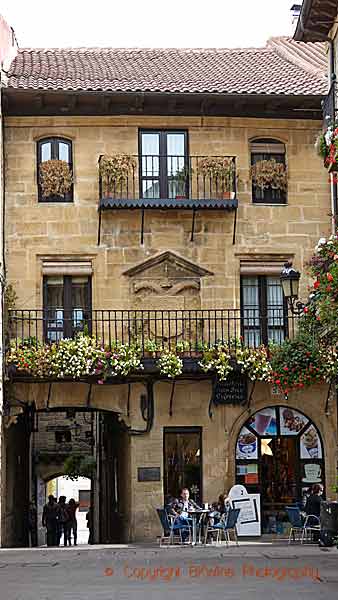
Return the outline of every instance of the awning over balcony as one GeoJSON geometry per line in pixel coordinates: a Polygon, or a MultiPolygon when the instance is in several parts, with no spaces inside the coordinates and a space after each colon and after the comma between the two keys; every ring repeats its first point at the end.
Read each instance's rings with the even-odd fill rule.
{"type": "Polygon", "coordinates": [[[171,199],[152,198],[148,199],[144,198],[136,199],[117,199],[108,197],[100,199],[99,210],[114,209],[184,209],[201,210],[205,209],[209,210],[213,209],[218,210],[231,210],[238,207],[238,201],[236,198],[228,199],[193,199],[189,198],[181,199],[171,199]]]}

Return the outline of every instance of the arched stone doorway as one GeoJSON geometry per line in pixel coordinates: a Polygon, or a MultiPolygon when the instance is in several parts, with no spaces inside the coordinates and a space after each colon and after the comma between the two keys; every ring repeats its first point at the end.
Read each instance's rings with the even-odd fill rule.
{"type": "MultiPolygon", "coordinates": [[[[43,506],[47,501],[49,495],[52,494],[58,500],[60,496],[65,495],[67,503],[72,498],[80,505],[76,512],[77,528],[77,545],[87,544],[89,534],[86,521],[86,514],[90,506],[91,482],[90,478],[80,477],[74,481],[58,473],[45,481],[39,480],[39,487],[41,491],[39,495],[38,514],[38,545],[46,545],[46,532],[41,523],[43,506]]],[[[72,543],[74,542],[72,531],[72,543]]]]}
{"type": "Polygon", "coordinates": [[[239,433],[236,444],[236,482],[244,485],[250,493],[261,493],[262,525],[262,533],[283,533],[285,518],[285,506],[290,504],[297,503],[302,507],[313,484],[318,483],[325,484],[324,449],[320,433],[314,423],[303,413],[288,406],[281,405],[263,408],[252,415],[245,423],[239,433]]]}

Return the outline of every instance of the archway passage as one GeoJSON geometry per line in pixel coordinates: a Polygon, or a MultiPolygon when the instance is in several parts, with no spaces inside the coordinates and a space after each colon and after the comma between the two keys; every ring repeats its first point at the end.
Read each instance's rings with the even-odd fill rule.
{"type": "Polygon", "coordinates": [[[303,507],[313,484],[318,483],[324,484],[325,480],[324,459],[324,452],[320,433],[312,421],[303,413],[290,407],[285,406],[265,407],[253,414],[247,421],[240,431],[236,446],[236,482],[245,485],[249,493],[261,493],[262,527],[262,533],[283,533],[287,528],[287,520],[284,506],[297,503],[303,507]]]}
{"type": "Polygon", "coordinates": [[[43,505],[47,502],[49,495],[53,495],[57,500],[61,496],[65,496],[67,504],[73,498],[78,506],[75,513],[76,523],[76,531],[73,525],[70,529],[70,534],[69,538],[72,545],[75,543],[79,545],[88,543],[89,533],[86,516],[90,506],[91,500],[91,479],[84,477],[79,477],[73,480],[65,476],[58,476],[46,482],[41,482],[42,488],[41,500],[38,506],[38,545],[44,546],[46,543],[46,530],[41,526],[43,505]]]}

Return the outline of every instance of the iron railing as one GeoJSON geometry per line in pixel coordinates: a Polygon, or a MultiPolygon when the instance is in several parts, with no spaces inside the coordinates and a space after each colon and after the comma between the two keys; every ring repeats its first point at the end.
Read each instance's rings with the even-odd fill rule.
{"type": "Polygon", "coordinates": [[[175,200],[192,199],[202,200],[211,199],[231,199],[236,198],[236,156],[201,156],[155,155],[128,156],[127,166],[121,169],[114,161],[118,161],[119,155],[111,155],[107,157],[113,161],[113,168],[119,168],[118,174],[112,172],[102,171],[106,155],[99,158],[99,190],[100,200],[105,197],[128,200],[145,199],[171,199],[175,200]]]}
{"type": "Polygon", "coordinates": [[[255,308],[241,310],[237,309],[156,310],[94,310],[90,312],[75,309],[70,316],[62,309],[22,309],[9,310],[8,335],[8,342],[18,346],[23,343],[30,345],[57,342],[66,337],[74,336],[81,331],[96,337],[105,347],[112,349],[117,343],[128,344],[138,343],[144,356],[154,344],[159,351],[166,349],[183,351],[190,356],[206,347],[220,344],[233,348],[235,338],[241,341],[243,345],[254,347],[272,342],[279,344],[287,337],[293,337],[296,329],[295,317],[287,316],[283,307],[269,308],[265,314],[255,308]]]}

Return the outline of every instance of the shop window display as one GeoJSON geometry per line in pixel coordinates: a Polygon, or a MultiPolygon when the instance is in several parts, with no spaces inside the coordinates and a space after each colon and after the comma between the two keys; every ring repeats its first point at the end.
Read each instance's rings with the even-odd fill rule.
{"type": "Polygon", "coordinates": [[[245,485],[249,493],[260,493],[261,497],[263,533],[286,533],[289,526],[284,506],[296,504],[302,507],[314,483],[325,484],[325,477],[323,455],[323,448],[319,432],[313,423],[302,413],[292,408],[283,406],[264,408],[251,416],[242,428],[237,439],[236,450],[236,483],[245,485]]]}

